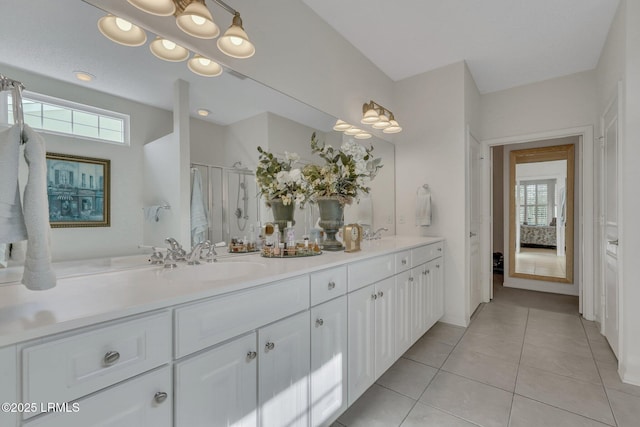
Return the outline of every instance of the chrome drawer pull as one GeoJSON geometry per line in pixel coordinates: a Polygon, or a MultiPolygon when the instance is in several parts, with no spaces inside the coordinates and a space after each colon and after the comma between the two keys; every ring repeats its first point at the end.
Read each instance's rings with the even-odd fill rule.
{"type": "Polygon", "coordinates": [[[334,289],[336,285],[334,281],[330,281],[328,284],[328,290],[332,290],[334,289]]]}
{"type": "Polygon", "coordinates": [[[374,292],[374,294],[372,294],[371,298],[374,300],[378,299],[377,298],[377,296],[374,292]]]}
{"type": "Polygon", "coordinates": [[[437,248],[438,252],[442,252],[442,248],[440,247],[437,248]]]}
{"type": "Polygon", "coordinates": [[[407,260],[406,259],[402,259],[401,263],[402,265],[406,265],[407,264],[407,260]]]}
{"type": "Polygon", "coordinates": [[[385,294],[381,291],[380,292],[379,290],[378,295],[381,299],[384,295],[385,294]]]}
{"type": "Polygon", "coordinates": [[[164,402],[167,399],[168,395],[166,392],[157,392],[156,394],[155,392],[154,398],[155,402],[159,403],[160,404],[164,402]]]}
{"type": "Polygon", "coordinates": [[[440,264],[436,264],[436,267],[439,268],[440,268],[440,264]]]}
{"type": "Polygon", "coordinates": [[[110,366],[114,364],[118,361],[120,357],[120,353],[116,351],[109,351],[104,355],[103,362],[105,366],[110,366]]]}
{"type": "Polygon", "coordinates": [[[257,352],[253,351],[249,351],[246,356],[248,362],[249,361],[255,359],[257,356],[257,352]]]}
{"type": "Polygon", "coordinates": [[[274,349],[275,347],[275,343],[271,342],[267,342],[265,346],[265,352],[267,352],[274,349]]]}
{"type": "Polygon", "coordinates": [[[409,277],[409,281],[412,282],[414,281],[414,277],[409,277]]]}
{"type": "Polygon", "coordinates": [[[320,318],[316,320],[316,325],[319,326],[323,326],[324,322],[322,318],[320,318]]]}

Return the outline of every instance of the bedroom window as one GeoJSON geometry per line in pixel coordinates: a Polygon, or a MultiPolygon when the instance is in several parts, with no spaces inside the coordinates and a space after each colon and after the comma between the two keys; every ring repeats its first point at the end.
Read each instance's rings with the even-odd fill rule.
{"type": "Polygon", "coordinates": [[[553,180],[538,180],[534,181],[522,181],[518,187],[518,194],[520,202],[519,211],[519,216],[520,224],[543,226],[549,225],[551,220],[550,211],[552,215],[554,208],[554,199],[553,180]]]}
{"type": "MultiPolygon", "coordinates": [[[[84,139],[123,145],[129,145],[129,116],[124,114],[30,92],[24,92],[23,97],[23,107],[25,123],[35,129],[50,133],[61,135],[70,135],[84,139]]],[[[6,111],[6,123],[14,124],[12,96],[6,96],[1,109],[6,111]]]]}

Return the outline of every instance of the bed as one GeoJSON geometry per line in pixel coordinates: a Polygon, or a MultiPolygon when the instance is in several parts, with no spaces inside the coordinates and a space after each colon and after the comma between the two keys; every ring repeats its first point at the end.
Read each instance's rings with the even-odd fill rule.
{"type": "Polygon", "coordinates": [[[556,226],[542,226],[520,225],[520,247],[541,247],[556,248],[557,243],[556,226]]]}

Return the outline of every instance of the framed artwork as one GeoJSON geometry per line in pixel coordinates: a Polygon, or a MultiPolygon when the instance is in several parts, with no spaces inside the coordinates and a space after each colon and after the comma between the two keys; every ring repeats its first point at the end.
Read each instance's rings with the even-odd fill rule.
{"type": "Polygon", "coordinates": [[[110,227],[110,160],[76,156],[63,154],[46,153],[47,171],[47,189],[49,208],[49,220],[52,228],[78,227],[110,227]]]}

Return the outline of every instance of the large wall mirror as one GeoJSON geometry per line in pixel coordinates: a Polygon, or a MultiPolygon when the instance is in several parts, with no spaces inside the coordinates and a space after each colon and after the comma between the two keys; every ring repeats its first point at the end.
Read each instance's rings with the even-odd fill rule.
{"type": "Polygon", "coordinates": [[[573,274],[574,186],[574,144],[510,151],[510,205],[509,226],[510,232],[509,273],[510,277],[565,283],[573,283],[573,274]]]}
{"type": "MultiPolygon", "coordinates": [[[[145,146],[173,131],[174,82],[179,79],[188,82],[190,104],[191,164],[205,175],[205,168],[211,168],[209,178],[220,183],[220,197],[226,192],[227,202],[223,204],[212,201],[214,208],[211,219],[212,240],[223,240],[235,234],[242,235],[250,224],[260,220],[252,171],[257,161],[257,145],[279,154],[289,151],[298,152],[304,160],[311,161],[310,136],[316,130],[322,139],[335,146],[342,143],[343,134],[332,130],[336,118],[227,68],[220,77],[206,78],[190,73],[185,62],[171,63],[155,58],[148,49],[155,36],[149,31],[146,44],[139,47],[127,47],[115,44],[101,35],[96,22],[107,13],[99,8],[130,7],[126,1],[58,0],[34,2],[16,2],[9,12],[0,17],[3,39],[0,45],[0,73],[24,82],[26,90],[131,115],[131,145],[127,147],[92,142],[84,139],[50,134],[45,134],[48,151],[110,159],[112,171],[111,227],[99,229],[57,229],[52,231],[52,252],[54,261],[118,256],[149,252],[137,247],[141,244],[163,244],[164,233],[156,233],[156,242],[145,242],[145,234],[158,224],[145,222],[143,207],[163,200],[148,200],[144,182],[145,146]],[[86,71],[96,76],[92,82],[79,82],[73,71],[86,71]],[[197,116],[197,109],[208,109],[208,117],[197,116]]],[[[395,234],[395,152],[393,144],[375,137],[363,144],[374,144],[385,165],[372,185],[373,226],[389,228],[388,234],[395,234]]],[[[171,210],[161,211],[159,225],[168,218],[189,215],[188,206],[172,206],[171,210]]],[[[225,15],[214,3],[207,2],[213,14],[225,15]]],[[[302,224],[303,213],[296,216],[302,224]]],[[[186,248],[190,242],[181,242],[186,248]]]]}

